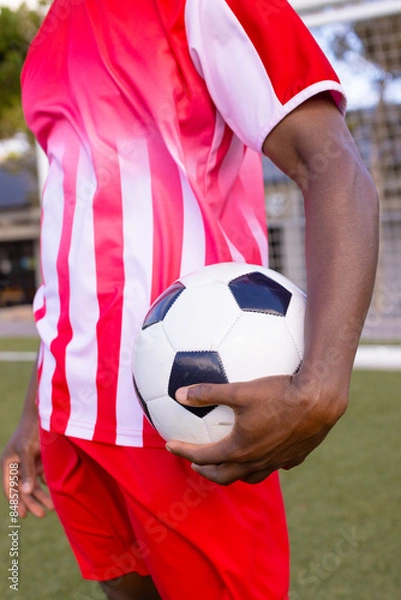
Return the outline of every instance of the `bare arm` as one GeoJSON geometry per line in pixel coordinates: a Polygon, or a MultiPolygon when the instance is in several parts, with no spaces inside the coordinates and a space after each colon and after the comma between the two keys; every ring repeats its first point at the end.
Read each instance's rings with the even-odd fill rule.
{"type": "Polygon", "coordinates": [[[13,463],[18,464],[18,489],[19,501],[18,512],[20,517],[25,517],[29,511],[39,518],[45,516],[45,509],[52,509],[53,505],[50,497],[41,484],[44,480],[43,470],[40,453],[38,415],[36,406],[37,386],[37,368],[36,363],[31,375],[19,424],[2,453],[1,462],[3,489],[6,498],[10,500],[10,491],[16,490],[10,486],[10,467],[13,463]]]}
{"type": "Polygon", "coordinates": [[[354,142],[341,116],[330,99],[319,97],[304,104],[289,117],[266,139],[263,150],[281,169],[299,184],[304,194],[306,223],[305,240],[307,287],[306,343],[303,376],[317,375],[322,381],[326,395],[331,384],[341,406],[336,407],[332,400],[330,404],[334,411],[345,407],[352,367],[361,331],[370,303],[376,270],[378,246],[378,205],[376,192],[371,179],[362,162],[354,142]]]}
{"type": "Polygon", "coordinates": [[[325,97],[316,97],[306,102],[283,120],[265,140],[263,150],[279,167],[299,184],[304,194],[306,221],[307,308],[305,336],[306,340],[304,360],[299,372],[293,376],[270,377],[243,383],[220,385],[200,385],[177,391],[177,400],[191,405],[228,404],[237,413],[233,432],[219,443],[199,446],[173,441],[168,444],[169,449],[193,462],[195,469],[206,477],[221,484],[228,484],[239,479],[252,483],[259,482],[281,466],[287,468],[300,464],[313,449],[319,445],[346,409],[353,362],[363,324],[370,303],[377,262],[378,242],[378,205],[376,192],[342,117],[332,102],[325,97]]]}

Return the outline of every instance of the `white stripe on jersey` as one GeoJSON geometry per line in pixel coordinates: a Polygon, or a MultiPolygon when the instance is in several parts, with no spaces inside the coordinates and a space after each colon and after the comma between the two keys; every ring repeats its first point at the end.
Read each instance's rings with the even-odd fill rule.
{"type": "Polygon", "coordinates": [[[259,221],[256,216],[251,207],[247,206],[241,205],[241,210],[245,217],[248,225],[256,242],[258,246],[260,251],[261,261],[262,266],[268,267],[268,264],[269,251],[268,246],[268,240],[265,229],[263,229],[259,221]]]}
{"type": "Polygon", "coordinates": [[[51,343],[57,336],[57,329],[60,311],[59,283],[56,260],[58,253],[62,233],[64,209],[64,191],[63,186],[64,178],[62,164],[65,148],[54,143],[49,161],[49,174],[43,191],[42,212],[42,245],[41,249],[42,263],[42,271],[45,288],[46,318],[40,319],[37,323],[37,328],[43,343],[43,367],[39,387],[41,424],[44,429],[49,429],[52,410],[52,380],[56,365],[55,360],[49,349],[51,343]]]}
{"type": "Polygon", "coordinates": [[[238,173],[232,168],[233,164],[240,165],[244,154],[244,147],[242,142],[237,136],[233,135],[230,145],[220,167],[218,175],[218,183],[221,195],[221,197],[226,197],[228,196],[233,185],[238,177],[238,173]]]}
{"type": "Polygon", "coordinates": [[[179,168],[179,173],[182,191],[183,203],[183,234],[182,249],[180,271],[181,276],[201,268],[205,264],[206,244],[203,220],[199,205],[197,200],[185,174],[179,168]]]}
{"type": "Polygon", "coordinates": [[[185,18],[189,46],[192,58],[206,82],[209,91],[224,120],[247,146],[259,152],[261,149],[259,141],[261,129],[266,127],[266,116],[271,115],[275,118],[282,112],[282,105],[278,99],[264,65],[243,27],[224,0],[205,1],[201,0],[187,0],[185,18]]]}
{"type": "Polygon", "coordinates": [[[80,147],[77,171],[76,200],[70,250],[68,259],[70,284],[70,295],[69,314],[73,336],[66,349],[66,377],[69,389],[72,390],[70,401],[71,412],[65,434],[92,440],[97,417],[97,395],[96,378],[98,359],[96,336],[96,326],[99,316],[99,310],[96,292],[96,267],[94,245],[93,199],[96,189],[96,177],[88,148],[80,147]]]}
{"type": "Polygon", "coordinates": [[[234,245],[230,240],[220,224],[220,227],[225,239],[229,249],[233,262],[243,263],[247,263],[245,258],[234,245]]]}
{"type": "Polygon", "coordinates": [[[227,126],[220,113],[216,111],[215,120],[215,124],[213,140],[211,145],[211,149],[213,149],[213,154],[211,154],[209,161],[208,169],[210,171],[215,167],[219,149],[223,141],[224,136],[227,126]]]}
{"type": "Polygon", "coordinates": [[[146,140],[136,140],[135,145],[135,160],[123,149],[133,145],[120,144],[118,148],[122,201],[124,244],[125,281],[120,356],[120,369],[117,390],[117,404],[116,408],[117,428],[116,444],[134,446],[143,446],[142,431],[134,429],[143,421],[143,412],[138,401],[135,400],[132,372],[132,352],[135,335],[140,326],[139,320],[143,318],[150,304],[151,296],[153,265],[153,209],[150,165],[146,140]]]}

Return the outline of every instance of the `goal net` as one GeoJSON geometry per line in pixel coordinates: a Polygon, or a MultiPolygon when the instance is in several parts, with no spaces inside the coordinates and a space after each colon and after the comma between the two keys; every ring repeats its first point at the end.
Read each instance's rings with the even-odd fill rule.
{"type": "MultiPolygon", "coordinates": [[[[372,339],[401,339],[401,35],[401,2],[397,0],[368,0],[349,2],[338,0],[327,2],[316,0],[292,0],[292,4],[299,13],[330,59],[342,81],[348,98],[347,122],[357,144],[362,157],[374,180],[380,197],[381,215],[381,246],[375,291],[363,335],[372,339]]],[[[269,250],[270,266],[282,272],[301,286],[305,286],[303,201],[298,188],[266,159],[264,165],[266,200],[269,229],[269,250]]]]}

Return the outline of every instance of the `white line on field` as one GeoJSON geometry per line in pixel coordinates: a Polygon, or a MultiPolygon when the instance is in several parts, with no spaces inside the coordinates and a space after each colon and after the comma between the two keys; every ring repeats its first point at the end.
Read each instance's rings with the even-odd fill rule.
{"type": "Polygon", "coordinates": [[[353,367],[356,369],[388,370],[401,371],[401,346],[395,346],[385,345],[377,346],[361,345],[358,349],[353,367]]]}
{"type": "MultiPolygon", "coordinates": [[[[401,346],[385,346],[387,345],[373,346],[363,345],[358,348],[354,365],[354,369],[367,369],[390,370],[401,371],[401,346]]],[[[37,356],[37,352],[4,351],[0,353],[0,361],[5,362],[34,362],[37,356]]]]}
{"type": "Polygon", "coordinates": [[[0,361],[7,362],[31,362],[35,361],[37,356],[37,352],[26,352],[8,351],[0,352],[0,361]]]}

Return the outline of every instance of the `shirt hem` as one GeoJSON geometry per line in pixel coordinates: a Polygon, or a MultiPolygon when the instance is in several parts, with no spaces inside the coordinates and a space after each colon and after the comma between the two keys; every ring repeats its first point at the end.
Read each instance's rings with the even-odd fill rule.
{"type": "Polygon", "coordinates": [[[50,418],[44,415],[40,415],[40,425],[43,430],[60,435],[64,435],[65,437],[76,438],[115,446],[136,447],[147,447],[164,448],[166,443],[155,430],[154,432],[135,430],[128,430],[122,431],[117,429],[117,433],[113,430],[96,428],[96,440],[93,440],[94,434],[94,429],[92,425],[81,423],[79,425],[70,422],[66,431],[50,425],[50,418]],[[115,442],[109,442],[114,437],[115,442]]]}

